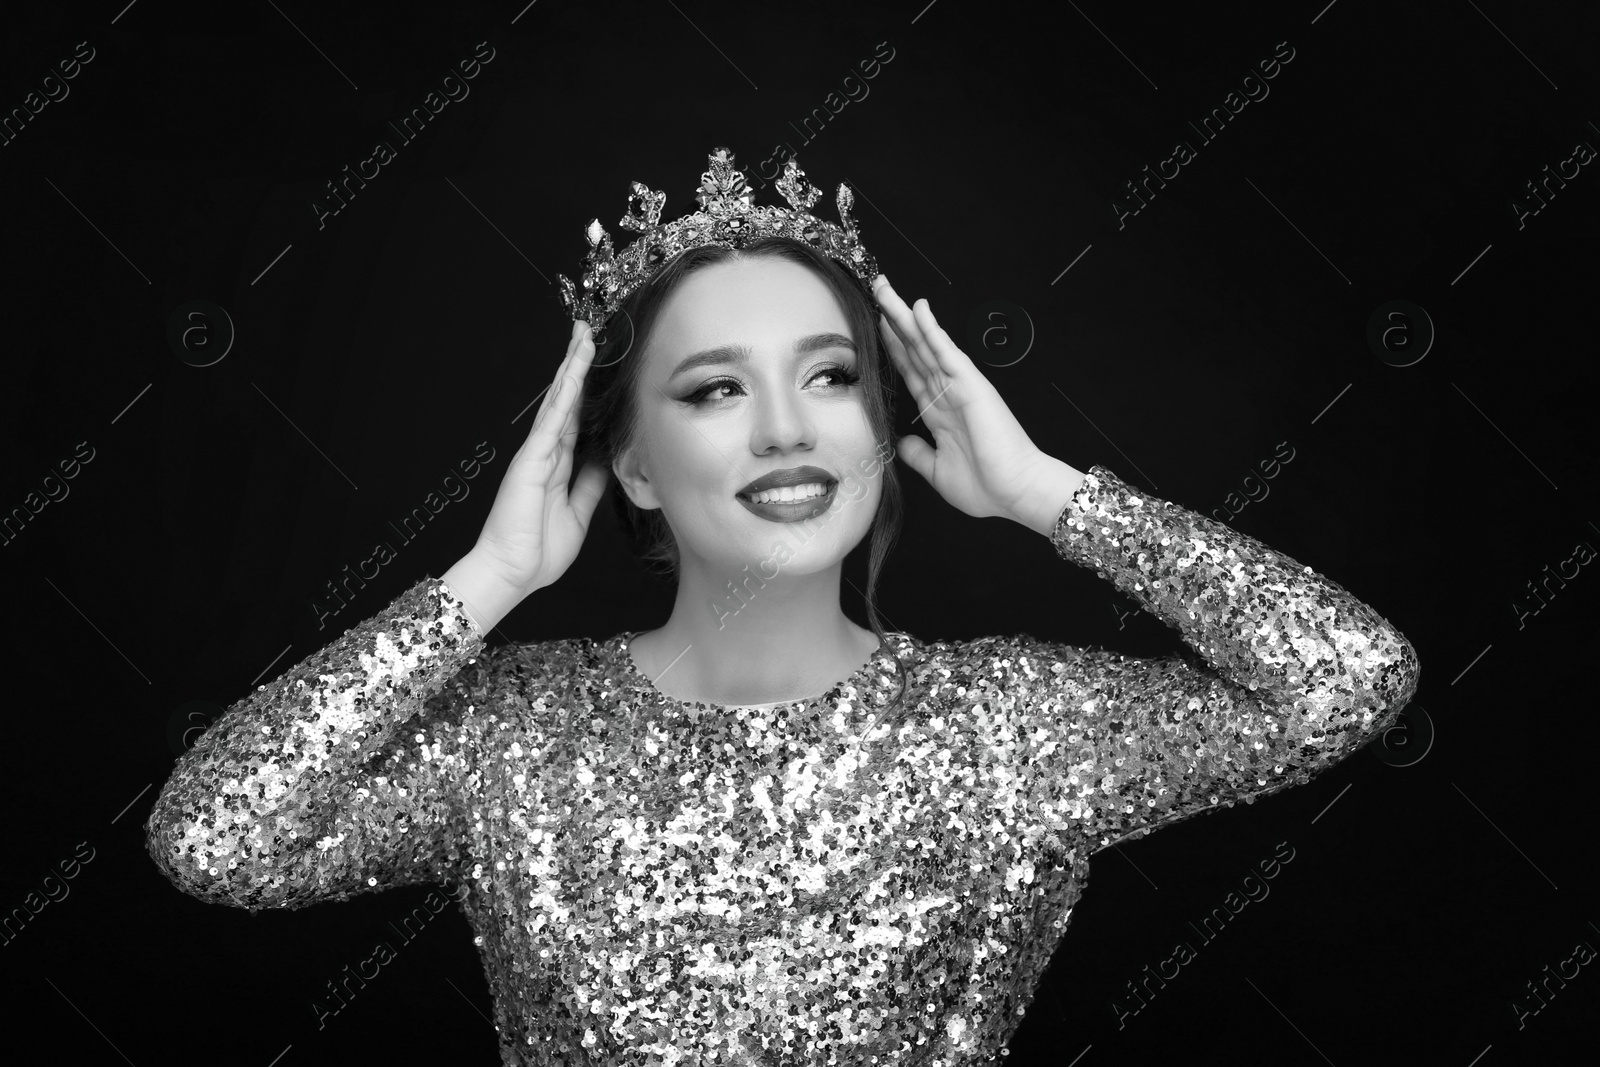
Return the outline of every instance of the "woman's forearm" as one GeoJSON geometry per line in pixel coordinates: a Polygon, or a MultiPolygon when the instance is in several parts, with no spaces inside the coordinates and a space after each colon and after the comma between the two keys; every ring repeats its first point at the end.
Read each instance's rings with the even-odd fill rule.
{"type": "Polygon", "coordinates": [[[471,671],[485,644],[449,589],[432,579],[418,582],[386,607],[239,700],[179,758],[146,820],[146,847],[152,859],[172,883],[198,899],[248,908],[297,908],[324,900],[341,900],[379,887],[441,880],[458,856],[465,823],[459,798],[472,776],[471,718],[457,691],[484,684],[473,676],[451,688],[450,679],[471,671]]]}

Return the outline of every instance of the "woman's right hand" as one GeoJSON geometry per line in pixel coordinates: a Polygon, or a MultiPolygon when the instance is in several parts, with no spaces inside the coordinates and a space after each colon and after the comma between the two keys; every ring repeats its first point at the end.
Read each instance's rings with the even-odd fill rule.
{"type": "Polygon", "coordinates": [[[495,622],[531,592],[555,583],[576,558],[596,507],[607,486],[610,471],[591,459],[568,491],[576,443],[582,388],[595,351],[588,323],[578,319],[564,359],[539,408],[528,435],[512,459],[474,548],[443,577],[475,609],[481,623],[490,615],[495,622]]]}

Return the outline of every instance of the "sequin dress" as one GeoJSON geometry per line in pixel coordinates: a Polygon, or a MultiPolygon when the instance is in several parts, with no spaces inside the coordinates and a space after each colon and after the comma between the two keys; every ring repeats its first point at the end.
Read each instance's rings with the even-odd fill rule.
{"type": "Polygon", "coordinates": [[[1091,853],[1179,821],[1306,782],[1386,730],[1417,689],[1420,663],[1410,642],[1370,607],[1310,568],[1210,518],[1139,491],[1096,465],[1061,512],[1049,538],[1061,557],[1090,568],[1179,632],[1196,657],[1139,658],[1018,635],[938,642],[889,633],[909,678],[904,706],[890,710],[899,679],[888,648],[819,698],[769,707],[724,707],[665,697],[633,665],[625,634],[485,648],[484,638],[445,583],[431,578],[230,708],[179,761],[146,823],[149,852],[168,878],[190,896],[246,908],[293,908],[419,882],[454,892],[477,936],[505,1065],[979,1065],[1004,1055],[1086,884],[1091,853]]]}

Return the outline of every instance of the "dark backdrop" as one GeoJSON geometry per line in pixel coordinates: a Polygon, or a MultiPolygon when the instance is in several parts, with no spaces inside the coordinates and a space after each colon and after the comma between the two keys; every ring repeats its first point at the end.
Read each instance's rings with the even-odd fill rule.
{"type": "MultiPolygon", "coordinates": [[[[8,11],[0,41],[0,109],[55,94],[0,144],[7,231],[3,509],[59,495],[7,535],[7,843],[0,903],[9,912],[77,856],[75,877],[1,948],[10,1039],[37,1042],[56,1062],[497,1063],[485,984],[465,920],[451,908],[320,1030],[309,1001],[425,896],[422,889],[256,917],[181,896],[146,858],[141,823],[194,727],[469,548],[568,336],[553,278],[578,272],[591,216],[617,230],[632,179],[667,193],[666,219],[683,214],[712,147],[727,144],[750,175],[785,141],[818,186],[855,185],[864,237],[906,299],[925,296],[1045,450],[1082,469],[1101,462],[1145,490],[1227,520],[1366,598],[1415,643],[1425,668],[1405,729],[1307,786],[1106,852],[1016,1042],[1010,1063],[1547,1063],[1589,1057],[1600,976],[1571,960],[1579,943],[1600,947],[1593,854],[1594,662],[1600,526],[1592,432],[1596,206],[1595,36],[1579,5],[1332,3],[1193,5],[601,3],[187,5],[109,2],[8,11]],[[483,442],[496,458],[367,586],[320,626],[314,601],[483,442]],[[1270,887],[1137,1012],[1127,989],[1283,842],[1294,852],[1270,887]],[[388,128],[482,42],[494,56],[410,144],[388,128]],[[397,156],[323,219],[311,204],[385,138],[397,156]],[[1234,116],[1207,141],[1192,126],[1236,91],[1234,116]],[[1163,165],[1181,139],[1194,157],[1163,165]]],[[[1019,525],[960,516],[906,467],[907,526],[881,589],[888,624],[930,638],[1021,632],[1155,656],[1180,648],[1176,635],[1019,525]]],[[[606,635],[663,621],[671,591],[635,566],[607,509],[571,572],[501,623],[504,640],[606,635]]]]}

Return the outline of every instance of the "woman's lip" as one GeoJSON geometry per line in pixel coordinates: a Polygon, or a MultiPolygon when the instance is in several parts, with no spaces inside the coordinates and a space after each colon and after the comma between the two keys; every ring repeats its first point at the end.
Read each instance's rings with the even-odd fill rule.
{"type": "MultiPolygon", "coordinates": [[[[798,485],[823,484],[824,488],[824,493],[810,499],[818,499],[834,491],[837,486],[837,480],[830,478],[818,478],[793,484],[798,485]]],[[[736,492],[736,497],[752,502],[753,495],[742,492],[736,492]]],[[[774,489],[784,488],[787,486],[774,486],[756,492],[765,492],[774,489]]],[[[782,501],[774,501],[771,503],[779,503],[782,501]]]]}
{"type": "Polygon", "coordinates": [[[824,492],[816,496],[794,501],[773,501],[760,505],[743,494],[735,494],[740,503],[754,514],[770,521],[794,522],[814,517],[825,512],[830,508],[836,492],[837,483],[829,482],[824,492]]]}
{"type": "Polygon", "coordinates": [[[826,485],[834,485],[838,480],[829,471],[814,465],[801,465],[779,472],[775,471],[755,480],[736,492],[736,494],[761,492],[780,488],[819,483],[826,485]],[[768,484],[761,484],[769,478],[773,480],[768,484]],[[751,485],[761,486],[756,489],[750,489],[751,485]]]}

